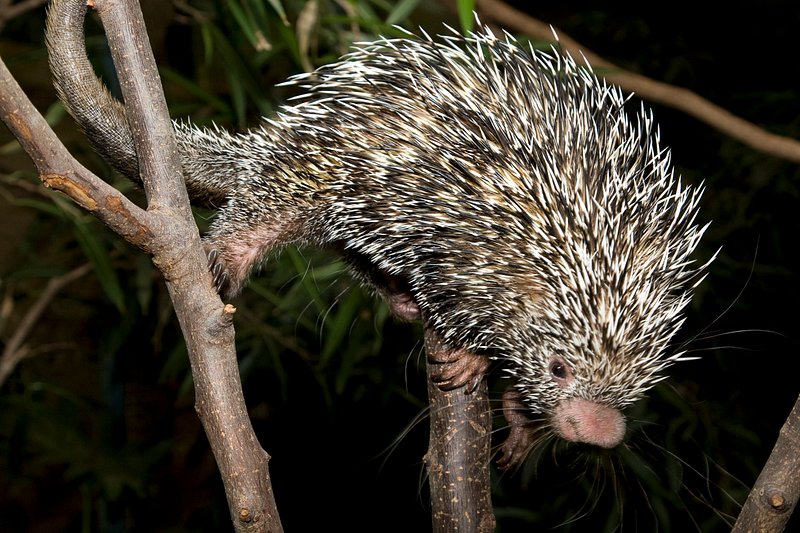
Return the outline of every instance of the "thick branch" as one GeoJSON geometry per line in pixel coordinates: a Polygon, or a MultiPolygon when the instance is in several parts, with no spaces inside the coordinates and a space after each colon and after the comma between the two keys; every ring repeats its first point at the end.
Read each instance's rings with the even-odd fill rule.
{"type": "MultiPolygon", "coordinates": [[[[492,532],[496,526],[492,508],[489,469],[490,451],[491,419],[485,378],[471,394],[465,394],[464,387],[449,391],[442,391],[431,379],[431,365],[428,363],[428,389],[430,409],[430,438],[428,451],[425,456],[431,494],[433,531],[437,533],[457,532],[492,532]]],[[[447,350],[430,328],[425,329],[425,347],[429,359],[448,360],[448,356],[436,356],[435,352],[447,350]]]]}
{"type": "MultiPolygon", "coordinates": [[[[666,84],[635,73],[629,72],[607,61],[576,41],[560,30],[556,30],[561,47],[578,60],[582,57],[586,58],[594,69],[603,69],[603,78],[627,91],[633,92],[642,99],[678,109],[752,148],[773,156],[800,163],[800,141],[771,133],[735,115],[687,89],[666,84]]],[[[553,27],[534,18],[510,6],[501,0],[478,0],[477,5],[484,21],[491,20],[509,29],[540,40],[548,41],[553,39],[553,27]]]]}
{"type": "Polygon", "coordinates": [[[780,432],[779,437],[768,459],[746,501],[732,531],[738,533],[754,531],[765,532],[779,532],[783,531],[800,497],[800,456],[797,452],[800,447],[800,396],[780,432]]]}

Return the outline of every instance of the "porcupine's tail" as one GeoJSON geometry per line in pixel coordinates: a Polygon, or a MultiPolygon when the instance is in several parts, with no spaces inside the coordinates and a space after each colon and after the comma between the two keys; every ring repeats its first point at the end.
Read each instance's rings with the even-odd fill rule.
{"type": "MultiPolygon", "coordinates": [[[[132,181],[142,184],[132,135],[128,123],[124,105],[114,98],[102,82],[97,78],[87,56],[85,47],[84,22],[87,9],[86,0],[52,0],[48,8],[46,30],[46,40],[49,56],[49,63],[56,90],[61,101],[79,125],[95,149],[115,168],[132,181]]],[[[190,175],[184,171],[187,181],[186,185],[193,203],[201,205],[218,206],[224,202],[231,185],[228,178],[190,175]]],[[[178,136],[185,135],[189,128],[184,125],[175,131],[178,136]]]]}

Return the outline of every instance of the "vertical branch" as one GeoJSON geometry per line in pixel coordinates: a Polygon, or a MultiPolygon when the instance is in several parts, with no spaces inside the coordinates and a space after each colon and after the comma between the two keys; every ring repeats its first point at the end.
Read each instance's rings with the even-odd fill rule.
{"type": "Polygon", "coordinates": [[[212,447],[224,484],[234,528],[238,531],[282,532],[268,471],[269,456],[261,447],[254,433],[244,401],[235,349],[232,319],[235,308],[227,304],[220,312],[220,300],[214,291],[184,185],[175,140],[154,58],[149,45],[141,11],[136,0],[97,0],[96,5],[106,32],[125,101],[129,123],[137,150],[139,166],[148,200],[148,213],[158,220],[159,234],[165,238],[153,246],[154,262],[163,272],[187,345],[195,384],[196,408],[212,447]],[[171,270],[178,265],[195,272],[190,281],[171,270]],[[161,218],[167,212],[170,218],[161,218]]]}
{"type": "MultiPolygon", "coordinates": [[[[0,116],[32,159],[45,185],[63,192],[131,243],[153,255],[154,262],[164,275],[187,345],[195,384],[196,406],[222,475],[234,528],[238,531],[282,532],[268,474],[268,456],[260,446],[253,431],[243,398],[235,350],[232,318],[235,308],[222,304],[214,289],[182,180],[172,128],[138,4],[135,0],[97,0],[97,4],[108,36],[123,89],[148,197],[148,211],[143,211],[117,191],[80,165],[68,152],[33,106],[0,59],[0,116]]],[[[58,33],[76,30],[68,27],[73,15],[85,16],[86,0],[53,0],[48,15],[48,37],[58,47],[58,33]]]]}
{"type": "MultiPolygon", "coordinates": [[[[431,494],[433,529],[434,533],[461,532],[493,532],[496,526],[492,508],[489,471],[491,427],[492,423],[485,378],[472,394],[465,394],[464,387],[449,391],[443,391],[431,380],[431,366],[429,362],[428,367],[428,389],[430,409],[430,434],[429,449],[425,456],[431,494]]],[[[429,359],[443,360],[449,357],[432,355],[449,349],[440,340],[431,329],[425,327],[425,348],[429,359]]]]}
{"type": "Polygon", "coordinates": [[[147,35],[142,14],[138,4],[122,0],[95,0],[96,8],[106,33],[125,104],[130,129],[136,148],[140,171],[150,211],[163,207],[171,207],[190,221],[191,217],[189,198],[181,178],[182,173],[172,123],[169,116],[160,78],[147,35]],[[164,186],[171,181],[173,186],[164,186]]]}

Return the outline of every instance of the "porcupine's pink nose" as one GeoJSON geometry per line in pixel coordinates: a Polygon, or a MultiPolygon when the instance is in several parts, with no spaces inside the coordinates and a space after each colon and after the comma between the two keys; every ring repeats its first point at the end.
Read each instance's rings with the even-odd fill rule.
{"type": "Polygon", "coordinates": [[[562,402],[557,407],[553,416],[553,424],[556,431],[561,437],[569,441],[586,443],[606,448],[612,448],[618,445],[623,440],[626,428],[625,420],[619,410],[591,401],[579,398],[573,398],[562,402]]]}

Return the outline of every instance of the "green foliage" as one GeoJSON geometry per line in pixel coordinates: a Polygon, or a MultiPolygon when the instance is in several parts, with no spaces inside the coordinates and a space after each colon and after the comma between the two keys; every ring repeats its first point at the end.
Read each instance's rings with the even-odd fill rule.
{"type": "Polygon", "coordinates": [[[470,32],[473,28],[475,22],[475,18],[473,13],[475,9],[476,0],[458,0],[457,5],[459,19],[462,31],[466,33],[470,32]]]}

